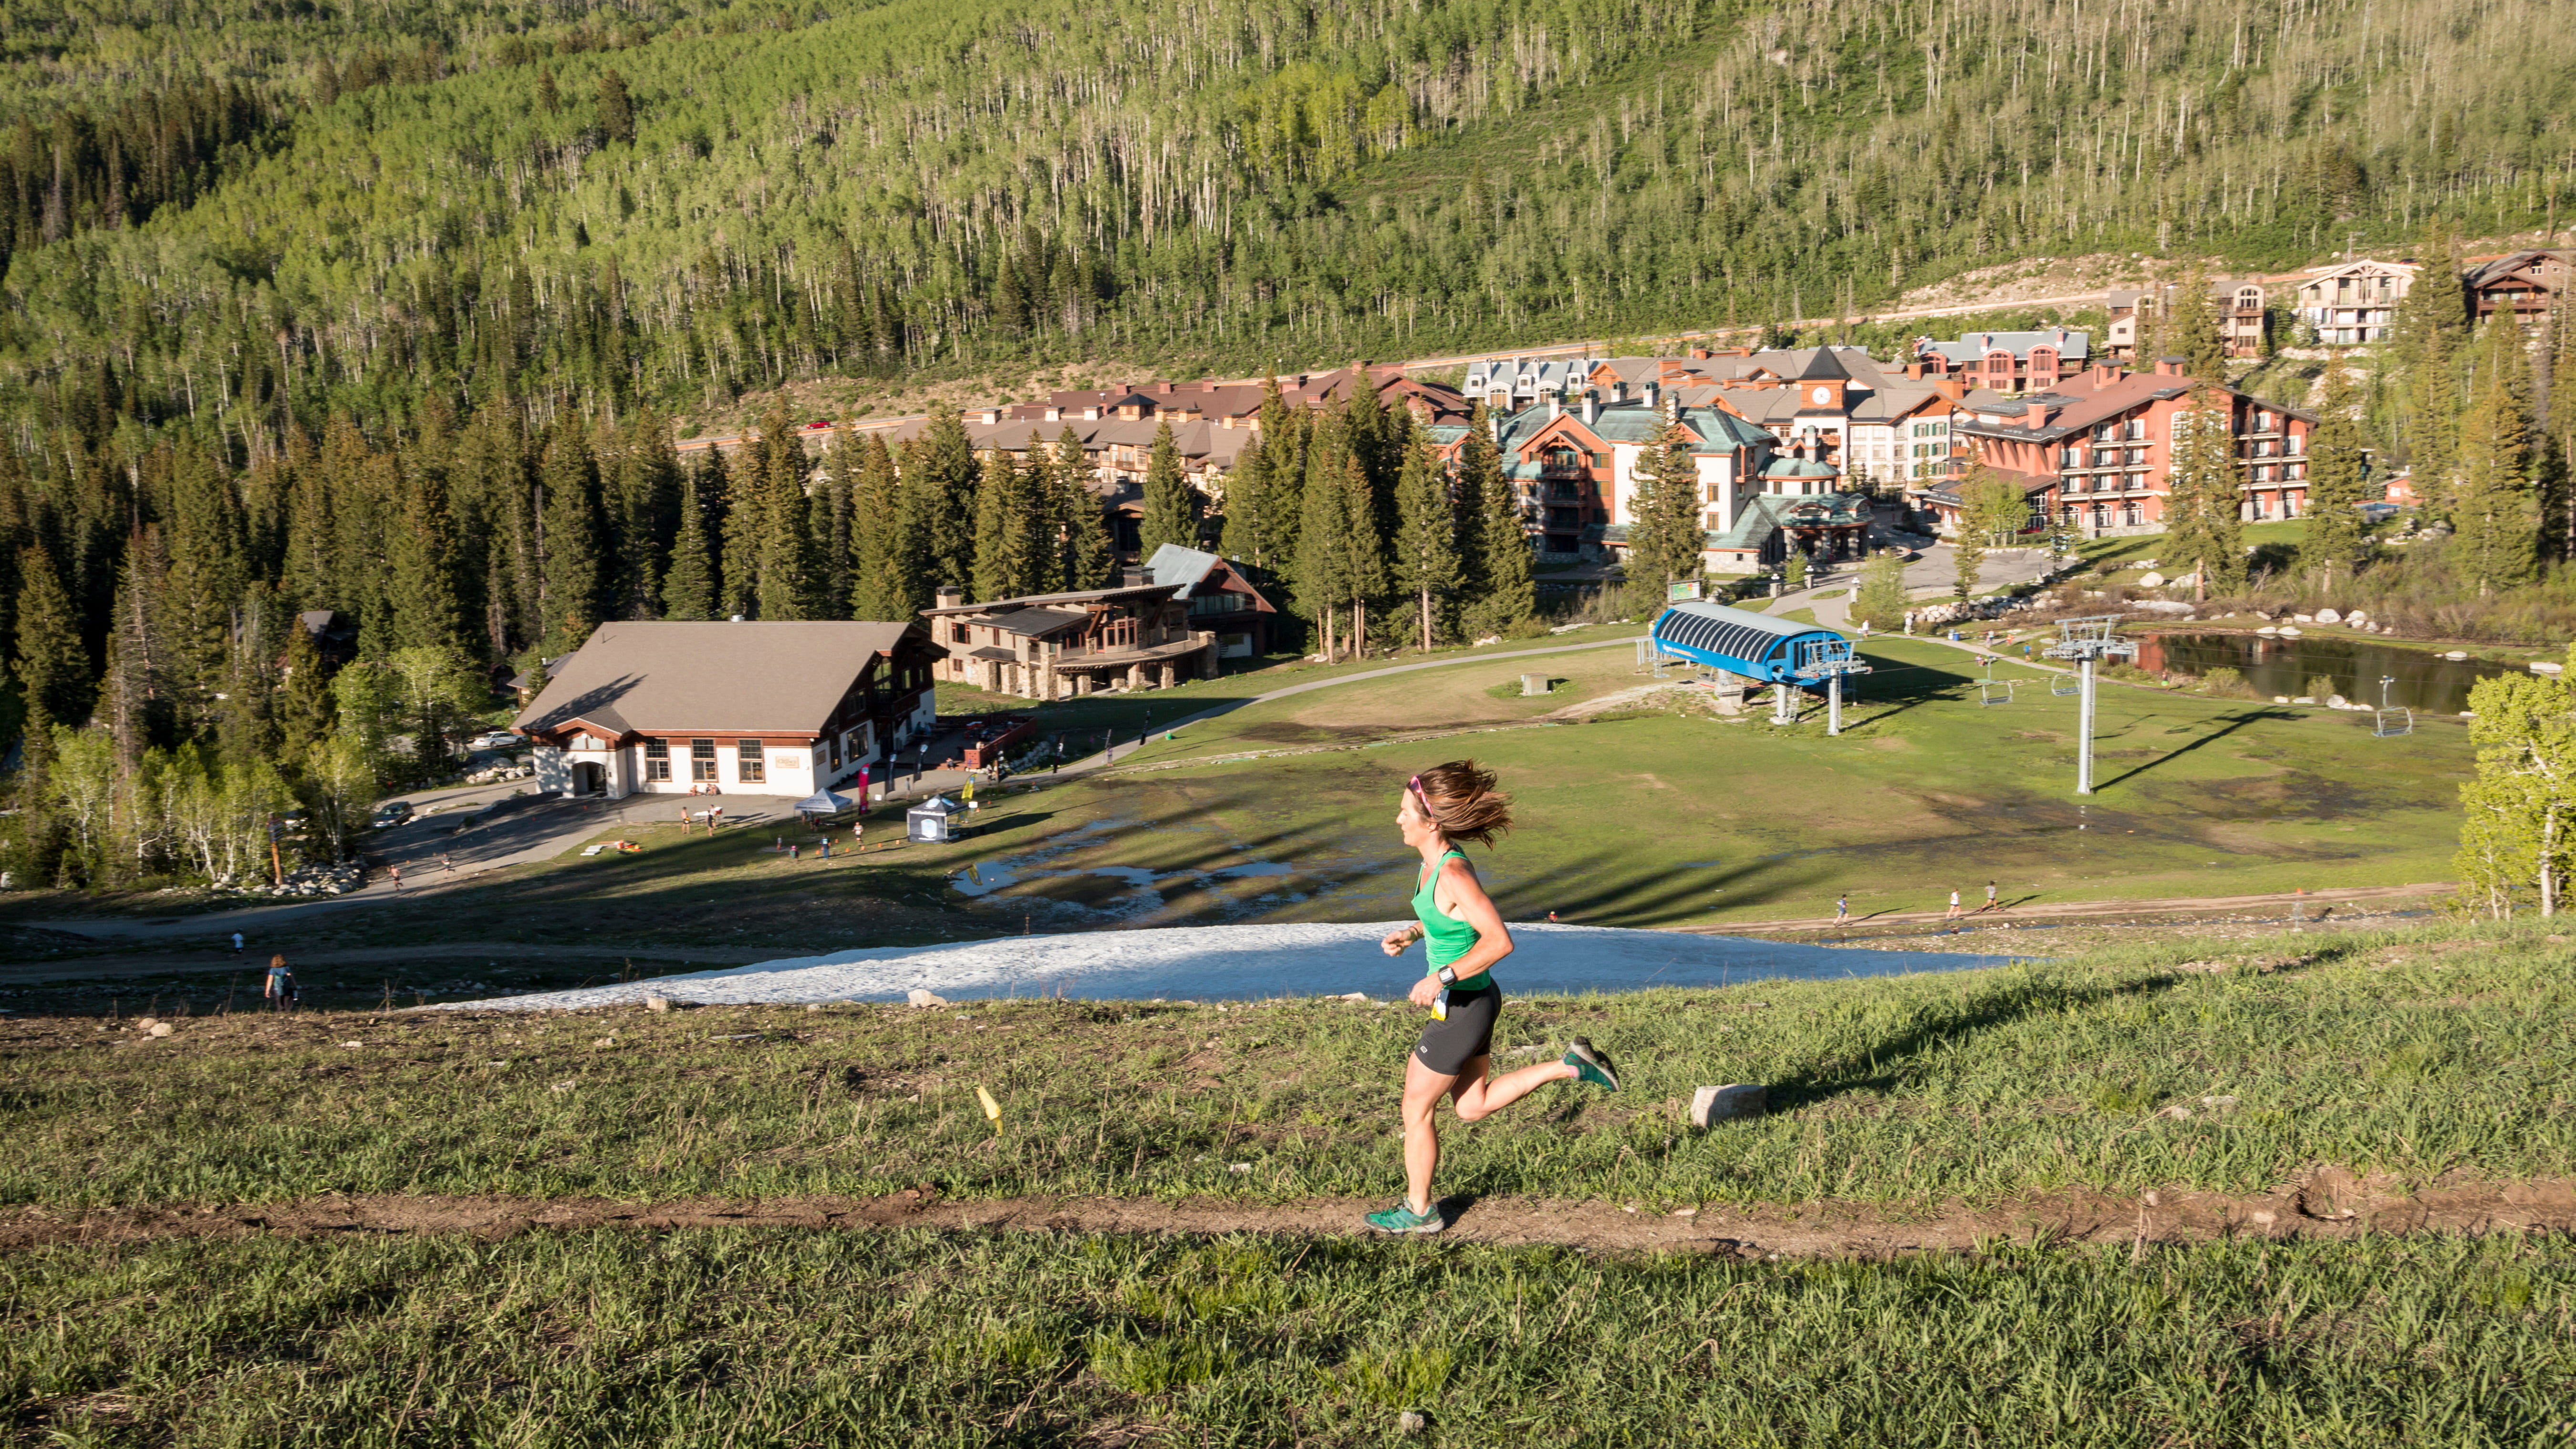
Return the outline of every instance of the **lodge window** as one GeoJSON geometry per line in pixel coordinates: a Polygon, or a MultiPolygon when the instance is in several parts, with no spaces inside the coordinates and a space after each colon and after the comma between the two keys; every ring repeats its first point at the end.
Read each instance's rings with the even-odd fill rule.
{"type": "Polygon", "coordinates": [[[742,783],[764,783],[766,777],[763,750],[760,740],[744,739],[737,742],[738,767],[738,780],[742,783]]]}
{"type": "Polygon", "coordinates": [[[668,742],[660,739],[647,739],[643,746],[644,769],[645,779],[651,782],[667,782],[671,779],[668,742]]]}
{"type": "Polygon", "coordinates": [[[691,743],[692,779],[696,782],[714,782],[718,780],[716,747],[713,739],[693,739],[691,743]]]}
{"type": "Polygon", "coordinates": [[[951,624],[950,631],[950,643],[965,644],[969,642],[969,631],[968,626],[962,623],[951,624]]]}

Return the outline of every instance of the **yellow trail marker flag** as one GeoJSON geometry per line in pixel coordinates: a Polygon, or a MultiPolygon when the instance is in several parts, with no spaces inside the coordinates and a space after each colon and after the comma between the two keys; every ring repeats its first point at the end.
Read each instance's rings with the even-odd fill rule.
{"type": "Polygon", "coordinates": [[[1001,1110],[997,1101],[985,1087],[979,1084],[976,1088],[976,1094],[981,1104],[984,1114],[993,1125],[997,1135],[1002,1135],[1001,1110]]]}

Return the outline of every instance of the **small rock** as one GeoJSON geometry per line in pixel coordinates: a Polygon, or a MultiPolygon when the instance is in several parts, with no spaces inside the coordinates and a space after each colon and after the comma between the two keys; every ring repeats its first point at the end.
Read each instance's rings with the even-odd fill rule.
{"type": "Polygon", "coordinates": [[[1724,1086],[1704,1086],[1697,1089],[1690,1107],[1689,1121],[1696,1127],[1705,1128],[1722,1121],[1762,1116],[1767,1107],[1767,1088],[1758,1084],[1735,1084],[1724,1086]]]}
{"type": "Polygon", "coordinates": [[[2200,1100],[2203,1106],[2215,1110],[2235,1106],[2238,1100],[2235,1095],[2204,1095],[2200,1100]]]}
{"type": "Polygon", "coordinates": [[[1398,1432],[1408,1435],[1417,1435],[1426,1431],[1428,1426],[1427,1416],[1419,1410],[1406,1410],[1399,1413],[1397,1421],[1398,1432]]]}
{"type": "Polygon", "coordinates": [[[345,1041],[340,1044],[344,1049],[349,1049],[362,1048],[364,1044],[362,1041],[353,1041],[345,1041]]]}
{"type": "Polygon", "coordinates": [[[2309,614],[2293,614],[2294,623],[2305,624],[2320,622],[2317,616],[2309,614]]]}
{"type": "Polygon", "coordinates": [[[2160,572],[2149,571],[2138,580],[2140,587],[2153,588],[2162,587],[2166,581],[2160,572]]]}
{"type": "Polygon", "coordinates": [[[651,1012],[658,1013],[668,1013],[673,1006],[669,998],[657,995],[647,997],[644,1002],[646,1009],[651,1012]]]}
{"type": "Polygon", "coordinates": [[[806,1006],[805,1010],[809,1013],[821,1013],[825,1009],[823,1005],[819,1003],[811,1003],[806,1006]]]}
{"type": "Polygon", "coordinates": [[[175,1030],[171,1024],[164,1022],[157,1022],[147,1029],[147,1034],[152,1037],[159,1038],[171,1036],[175,1030]]]}
{"type": "Polygon", "coordinates": [[[1695,1207],[1674,1210],[1670,1215],[1679,1218],[1691,1218],[1696,1216],[1699,1210],[1695,1207]]]}
{"type": "Polygon", "coordinates": [[[145,1016],[136,1019],[134,1025],[136,1030],[140,1032],[149,1033],[155,1025],[160,1024],[156,1017],[145,1016]]]}
{"type": "Polygon", "coordinates": [[[914,1007],[942,1007],[949,1004],[946,999],[925,989],[913,988],[907,994],[908,1004],[914,1007]]]}
{"type": "Polygon", "coordinates": [[[2160,1192],[2150,1191],[2144,1195],[2144,1202],[2150,1207],[2161,1206],[2160,1192]]]}
{"type": "Polygon", "coordinates": [[[1366,1003],[1369,999],[1364,992],[1353,992],[1344,994],[1337,999],[1348,1001],[1366,1003]]]}
{"type": "Polygon", "coordinates": [[[2250,1220],[2258,1226],[2272,1226],[2276,1221],[2276,1215],[2269,1210],[2257,1210],[2250,1215],[2250,1220]]]}
{"type": "Polygon", "coordinates": [[[1251,1173],[1252,1165],[1248,1162],[1228,1163],[1227,1169],[1230,1173],[1243,1174],[1251,1173]]]}
{"type": "Polygon", "coordinates": [[[616,1044],[613,1035],[594,1039],[592,1044],[596,1048],[612,1047],[616,1044]]]}

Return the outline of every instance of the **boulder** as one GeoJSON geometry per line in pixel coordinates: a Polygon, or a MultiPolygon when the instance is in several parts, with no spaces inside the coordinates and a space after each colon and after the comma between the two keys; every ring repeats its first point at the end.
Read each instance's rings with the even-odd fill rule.
{"type": "Polygon", "coordinates": [[[925,989],[913,988],[907,994],[908,1004],[914,1007],[943,1007],[949,1004],[946,999],[925,989]]]}
{"type": "Polygon", "coordinates": [[[2305,624],[2319,622],[2315,615],[2301,613],[2293,615],[2294,623],[2305,624]]]}
{"type": "Polygon", "coordinates": [[[2349,625],[2356,627],[2366,627],[2368,622],[2368,616],[2364,610],[2355,609],[2344,613],[2344,621],[2349,625]]]}
{"type": "Polygon", "coordinates": [[[168,1022],[156,1022],[146,1030],[146,1035],[157,1038],[169,1037],[174,1033],[174,1027],[168,1022]]]}
{"type": "Polygon", "coordinates": [[[2301,637],[2302,633],[2301,629],[2295,625],[2287,625],[2279,627],[2278,634],[2282,637],[2301,637]]]}
{"type": "Polygon", "coordinates": [[[1696,1127],[1705,1128],[1722,1121],[1762,1116],[1766,1108],[1767,1088],[1758,1084],[1736,1084],[1725,1086],[1704,1086],[1696,1089],[1690,1108],[1690,1123],[1696,1127]]]}
{"type": "Polygon", "coordinates": [[[2138,580],[2140,587],[2155,588],[2162,587],[2166,582],[2162,574],[2151,570],[2138,580]]]}
{"type": "Polygon", "coordinates": [[[2336,610],[2330,607],[2319,610],[2314,617],[2314,622],[2330,625],[2342,622],[2343,616],[2336,610]]]}
{"type": "Polygon", "coordinates": [[[648,1011],[656,1013],[668,1013],[672,1008],[672,1004],[669,998],[662,996],[656,995],[645,998],[644,1005],[648,1011]]]}

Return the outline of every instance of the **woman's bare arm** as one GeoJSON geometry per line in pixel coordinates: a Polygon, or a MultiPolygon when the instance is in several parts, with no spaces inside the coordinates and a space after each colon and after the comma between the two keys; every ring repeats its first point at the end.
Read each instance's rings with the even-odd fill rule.
{"type": "Polygon", "coordinates": [[[1478,942],[1467,954],[1449,965],[1459,979],[1465,979],[1485,970],[1514,952],[1514,942],[1497,909],[1472,869],[1462,857],[1443,862],[1434,901],[1472,925],[1478,931],[1478,942]]]}

